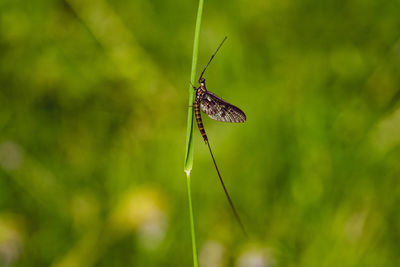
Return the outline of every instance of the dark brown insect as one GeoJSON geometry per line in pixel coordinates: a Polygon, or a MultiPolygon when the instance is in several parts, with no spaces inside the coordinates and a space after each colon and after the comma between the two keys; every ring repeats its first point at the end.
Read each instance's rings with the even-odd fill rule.
{"type": "Polygon", "coordinates": [[[206,89],[205,80],[203,75],[208,66],[224,42],[227,38],[226,36],[214,53],[201,74],[199,81],[200,86],[197,88],[193,86],[194,90],[197,90],[193,107],[197,124],[201,134],[206,144],[207,144],[222,186],[226,195],[233,212],[245,235],[247,235],[245,229],[229,195],[218,168],[211,149],[207,136],[205,132],[200,110],[206,114],[211,118],[218,121],[227,122],[232,122],[237,123],[246,121],[246,116],[242,110],[210,92],[206,89]]]}
{"type": "Polygon", "coordinates": [[[205,142],[208,143],[208,138],[205,132],[202,122],[200,110],[206,114],[211,118],[218,121],[227,122],[232,122],[237,123],[246,121],[246,116],[242,110],[235,106],[230,104],[214,94],[208,91],[207,91],[204,78],[200,78],[199,82],[201,87],[196,88],[196,96],[194,104],[194,108],[196,117],[197,124],[205,142]]]}

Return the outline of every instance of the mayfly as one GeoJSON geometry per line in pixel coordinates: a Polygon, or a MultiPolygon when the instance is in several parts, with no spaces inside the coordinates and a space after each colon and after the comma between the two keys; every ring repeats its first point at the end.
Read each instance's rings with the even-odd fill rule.
{"type": "Polygon", "coordinates": [[[230,104],[221,98],[210,92],[206,89],[205,80],[203,77],[205,71],[212,60],[224,42],[228,38],[225,37],[214,53],[202,72],[198,81],[200,85],[198,88],[193,86],[194,90],[197,90],[193,107],[197,124],[204,141],[208,146],[211,156],[220,180],[222,186],[227,197],[229,203],[235,216],[243,231],[246,235],[245,229],[235,208],[228,192],[222,178],[213,155],[202,121],[200,110],[206,114],[211,118],[218,121],[238,123],[246,121],[246,116],[242,110],[235,106],[230,104]]]}

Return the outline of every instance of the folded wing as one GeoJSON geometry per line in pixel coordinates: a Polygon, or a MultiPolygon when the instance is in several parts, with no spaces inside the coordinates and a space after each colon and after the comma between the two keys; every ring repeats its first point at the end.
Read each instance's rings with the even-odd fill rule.
{"type": "Polygon", "coordinates": [[[203,98],[200,103],[200,107],[201,111],[208,115],[211,118],[218,121],[227,122],[234,122],[232,123],[245,122],[246,120],[246,116],[243,111],[236,107],[237,106],[232,105],[225,101],[221,98],[210,92],[206,92],[203,98]]]}

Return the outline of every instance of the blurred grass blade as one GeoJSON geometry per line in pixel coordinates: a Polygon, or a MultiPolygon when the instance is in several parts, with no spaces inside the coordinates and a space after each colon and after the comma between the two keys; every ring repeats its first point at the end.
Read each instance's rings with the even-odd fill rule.
{"type": "MultiPolygon", "coordinates": [[[[184,170],[189,176],[193,165],[193,109],[192,107],[194,99],[194,91],[191,84],[189,86],[189,101],[187,130],[186,141],[186,150],[184,170]]],[[[199,3],[197,16],[195,30],[192,61],[191,73],[191,77],[190,79],[192,85],[196,83],[197,61],[198,57],[198,52],[200,36],[200,31],[201,21],[203,9],[204,0],[199,0],[199,3]]]]}
{"type": "Polygon", "coordinates": [[[189,205],[190,223],[191,229],[192,243],[193,263],[194,267],[198,267],[198,261],[197,248],[195,234],[194,220],[192,203],[191,192],[191,187],[190,174],[191,173],[187,174],[187,181],[188,201],[189,205]]]}
{"type": "Polygon", "coordinates": [[[197,15],[194,40],[192,61],[191,74],[189,89],[188,112],[187,130],[186,143],[186,152],[185,157],[184,170],[186,173],[187,181],[188,199],[190,218],[190,225],[191,229],[192,243],[193,263],[194,267],[198,267],[198,261],[196,241],[195,233],[194,220],[191,195],[190,174],[193,164],[193,109],[192,107],[194,99],[194,91],[191,84],[195,84],[197,66],[198,52],[200,36],[200,30],[202,14],[203,10],[204,0],[199,0],[199,3],[197,15]]]}

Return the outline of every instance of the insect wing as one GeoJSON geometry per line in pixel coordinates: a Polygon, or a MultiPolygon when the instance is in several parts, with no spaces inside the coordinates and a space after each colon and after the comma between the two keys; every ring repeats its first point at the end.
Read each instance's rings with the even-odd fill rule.
{"type": "Polygon", "coordinates": [[[243,111],[235,106],[230,104],[214,94],[208,91],[207,91],[200,102],[201,111],[208,115],[211,118],[218,121],[227,122],[235,122],[233,123],[242,122],[246,122],[246,116],[243,111]]]}

